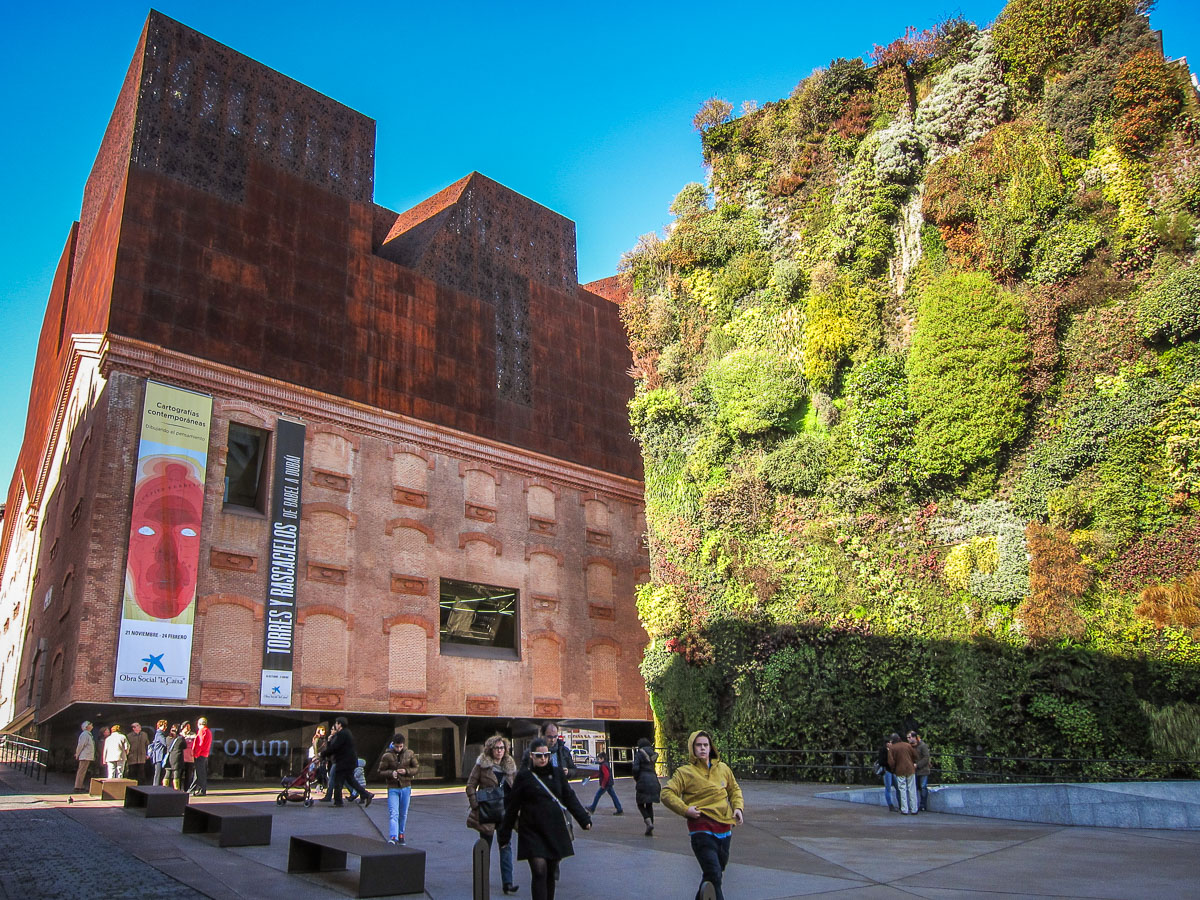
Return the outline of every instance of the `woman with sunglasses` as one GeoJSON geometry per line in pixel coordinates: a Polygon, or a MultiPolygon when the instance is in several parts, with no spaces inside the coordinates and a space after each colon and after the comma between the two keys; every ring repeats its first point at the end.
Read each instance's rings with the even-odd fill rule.
{"type": "Polygon", "coordinates": [[[591,826],[591,819],[568,784],[562,770],[550,765],[550,748],[545,738],[536,738],[530,746],[530,766],[517,774],[507,801],[504,818],[498,830],[498,842],[502,849],[509,845],[515,825],[519,833],[517,858],[528,861],[531,875],[533,900],[553,900],[560,860],[573,854],[572,837],[566,817],[568,813],[587,831],[591,826]]]}

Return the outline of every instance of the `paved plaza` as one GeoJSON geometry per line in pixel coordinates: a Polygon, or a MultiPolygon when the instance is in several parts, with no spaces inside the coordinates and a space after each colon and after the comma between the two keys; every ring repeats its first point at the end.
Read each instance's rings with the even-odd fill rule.
{"type": "MultiPolygon", "coordinates": [[[[1197,872],[1200,832],[1066,827],[937,814],[903,818],[878,807],[816,798],[829,785],[746,783],[747,822],[736,831],[724,892],[729,900],[780,900],[805,897],[871,898],[1176,898],[1200,896],[1197,872]]],[[[381,795],[368,811],[349,803],[346,808],[275,806],[272,788],[218,788],[193,803],[240,803],[275,814],[271,846],[219,849],[211,838],[180,834],[180,819],[147,819],[126,812],[115,803],[86,799],[68,804],[70,782],[54,774],[46,786],[0,767],[0,895],[19,899],[87,897],[332,898],[350,896],[350,879],[286,874],[287,842],[291,834],[345,832],[374,837],[386,834],[386,806],[381,795]]],[[[691,900],[699,877],[682,820],[659,808],[657,834],[648,839],[632,805],[632,782],[620,778],[617,788],[627,809],[623,817],[612,817],[608,798],[602,799],[592,832],[577,831],[576,856],[564,862],[557,897],[564,900],[645,898],[691,900]]],[[[471,900],[470,853],[476,833],[465,829],[466,803],[460,787],[415,790],[407,828],[408,844],[427,851],[426,897],[436,900],[471,900]]],[[[517,864],[518,897],[529,897],[527,867],[517,864]]],[[[493,853],[492,896],[502,897],[497,863],[493,853]]],[[[592,791],[584,787],[579,795],[589,803],[592,791]]]]}

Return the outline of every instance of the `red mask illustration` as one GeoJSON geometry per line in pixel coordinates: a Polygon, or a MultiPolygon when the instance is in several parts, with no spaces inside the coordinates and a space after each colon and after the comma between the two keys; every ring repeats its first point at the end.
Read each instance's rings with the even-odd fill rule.
{"type": "Polygon", "coordinates": [[[196,587],[199,552],[199,536],[203,505],[203,487],[187,465],[174,461],[160,460],[151,464],[150,470],[137,487],[134,495],[128,568],[133,581],[136,603],[146,614],[159,619],[173,618],[181,613],[193,599],[196,587]]]}

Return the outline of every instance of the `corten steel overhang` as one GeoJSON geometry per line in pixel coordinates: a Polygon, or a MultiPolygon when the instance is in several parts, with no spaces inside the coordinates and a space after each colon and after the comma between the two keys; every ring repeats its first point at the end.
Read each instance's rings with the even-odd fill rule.
{"type": "Polygon", "coordinates": [[[40,502],[39,472],[49,449],[60,384],[70,364],[71,333],[121,336],[627,478],[641,479],[640,457],[629,433],[626,404],[633,392],[629,354],[616,303],[577,285],[574,223],[475,172],[402,216],[373,203],[374,121],[156,12],[150,13],[84,192],[80,221],[69,236],[51,293],[37,354],[25,438],[10,491],[0,558],[3,567],[23,482],[35,510],[40,502]],[[514,387],[497,381],[515,366],[523,374],[514,387]]]}

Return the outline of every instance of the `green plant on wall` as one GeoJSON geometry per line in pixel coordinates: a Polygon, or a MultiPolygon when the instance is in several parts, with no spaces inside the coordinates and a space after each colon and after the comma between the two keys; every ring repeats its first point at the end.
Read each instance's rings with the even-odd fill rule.
{"type": "MultiPolygon", "coordinates": [[[[932,734],[945,780],[962,773],[954,756],[983,746],[994,755],[1159,759],[1119,773],[1197,774],[1177,754],[1194,736],[1200,669],[1200,294],[1196,284],[1200,179],[1195,174],[1198,103],[1186,91],[1181,64],[1164,59],[1138,3],[1127,0],[1012,0],[988,32],[957,19],[877,45],[871,60],[836,60],[802,80],[790,97],[758,106],[708,102],[696,119],[708,181],[685,186],[672,205],[673,227],[642,239],[620,266],[628,294],[622,303],[637,384],[629,424],[643,451],[652,578],[637,590],[637,608],[650,640],[641,664],[662,740],[675,741],[702,725],[727,747],[866,748],[910,722],[932,734]]],[[[1110,778],[1115,764],[1095,763],[1081,774],[1110,778]]]]}

